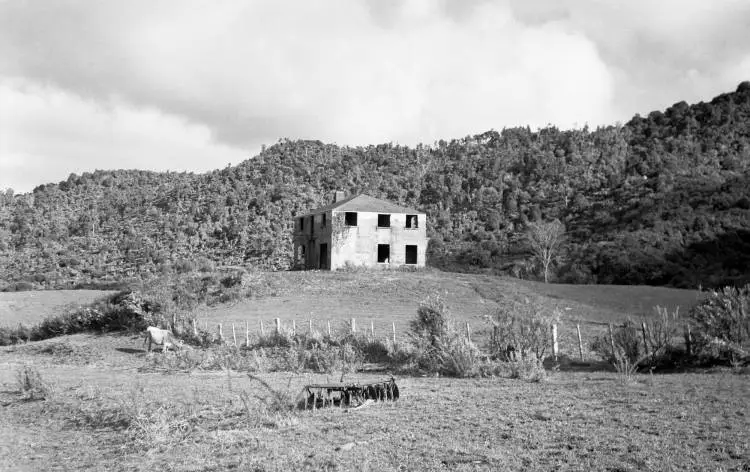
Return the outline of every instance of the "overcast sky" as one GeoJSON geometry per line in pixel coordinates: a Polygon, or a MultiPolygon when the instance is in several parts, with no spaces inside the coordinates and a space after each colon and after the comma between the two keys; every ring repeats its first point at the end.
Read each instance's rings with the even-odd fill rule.
{"type": "Polygon", "coordinates": [[[0,0],[0,189],[9,187],[21,192],[86,171],[126,168],[203,171],[241,162],[282,137],[317,139],[340,144],[427,143],[520,125],[574,127],[625,122],[636,113],[646,114],[679,101],[706,101],[750,78],[750,0],[233,0],[211,1],[177,0],[0,0]]]}

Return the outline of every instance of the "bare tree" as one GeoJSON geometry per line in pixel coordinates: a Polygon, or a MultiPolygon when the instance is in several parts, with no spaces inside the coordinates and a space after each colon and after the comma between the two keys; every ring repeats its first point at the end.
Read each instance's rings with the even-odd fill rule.
{"type": "Polygon", "coordinates": [[[565,240],[565,227],[558,219],[548,222],[538,222],[530,223],[527,228],[526,237],[534,257],[542,264],[544,271],[544,280],[547,284],[549,280],[549,271],[551,263],[565,240]]]}

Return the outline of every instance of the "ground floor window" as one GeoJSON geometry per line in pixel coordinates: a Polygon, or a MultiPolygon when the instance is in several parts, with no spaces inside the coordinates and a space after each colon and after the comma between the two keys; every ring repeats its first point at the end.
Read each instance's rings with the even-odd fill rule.
{"type": "Polygon", "coordinates": [[[405,250],[405,264],[417,264],[418,256],[417,258],[418,250],[416,245],[406,245],[405,250]]]}
{"type": "Polygon", "coordinates": [[[378,244],[377,261],[379,263],[388,263],[390,256],[390,245],[386,244],[378,244]]]}

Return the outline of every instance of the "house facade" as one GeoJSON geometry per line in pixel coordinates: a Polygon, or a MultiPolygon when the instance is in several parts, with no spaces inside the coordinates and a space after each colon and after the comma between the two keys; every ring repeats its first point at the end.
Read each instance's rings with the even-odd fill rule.
{"type": "Polygon", "coordinates": [[[335,270],[348,264],[376,268],[396,268],[401,266],[424,267],[428,239],[426,235],[426,214],[421,212],[362,194],[344,198],[342,192],[337,192],[333,203],[295,218],[293,243],[294,247],[295,267],[301,269],[335,270]]]}

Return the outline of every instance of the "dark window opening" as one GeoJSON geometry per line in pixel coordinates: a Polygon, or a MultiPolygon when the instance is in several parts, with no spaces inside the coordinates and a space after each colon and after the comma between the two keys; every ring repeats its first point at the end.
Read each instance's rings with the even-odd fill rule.
{"type": "Polygon", "coordinates": [[[378,214],[378,227],[384,228],[389,227],[390,227],[390,214],[378,214]]]}
{"type": "Polygon", "coordinates": [[[306,253],[306,247],[307,246],[303,245],[301,247],[301,256],[304,257],[306,253]]]}
{"type": "Polygon", "coordinates": [[[418,215],[407,215],[406,220],[406,228],[418,228],[418,215]]]}
{"type": "Polygon", "coordinates": [[[355,212],[345,212],[345,225],[348,226],[357,226],[357,213],[355,212]]]}
{"type": "Polygon", "coordinates": [[[310,230],[311,234],[314,234],[315,230],[315,224],[314,215],[311,215],[310,218],[310,230]]]}
{"type": "Polygon", "coordinates": [[[327,215],[325,213],[323,214],[322,215],[322,227],[325,228],[326,226],[327,219],[327,215]]]}
{"type": "Polygon", "coordinates": [[[406,245],[405,254],[405,260],[406,264],[417,264],[418,257],[417,256],[418,251],[416,245],[406,245]]]}
{"type": "Polygon", "coordinates": [[[390,249],[390,245],[386,244],[378,244],[377,263],[389,263],[390,249]]]}
{"type": "Polygon", "coordinates": [[[299,221],[299,225],[300,231],[304,231],[304,218],[300,218],[299,221]]]}

